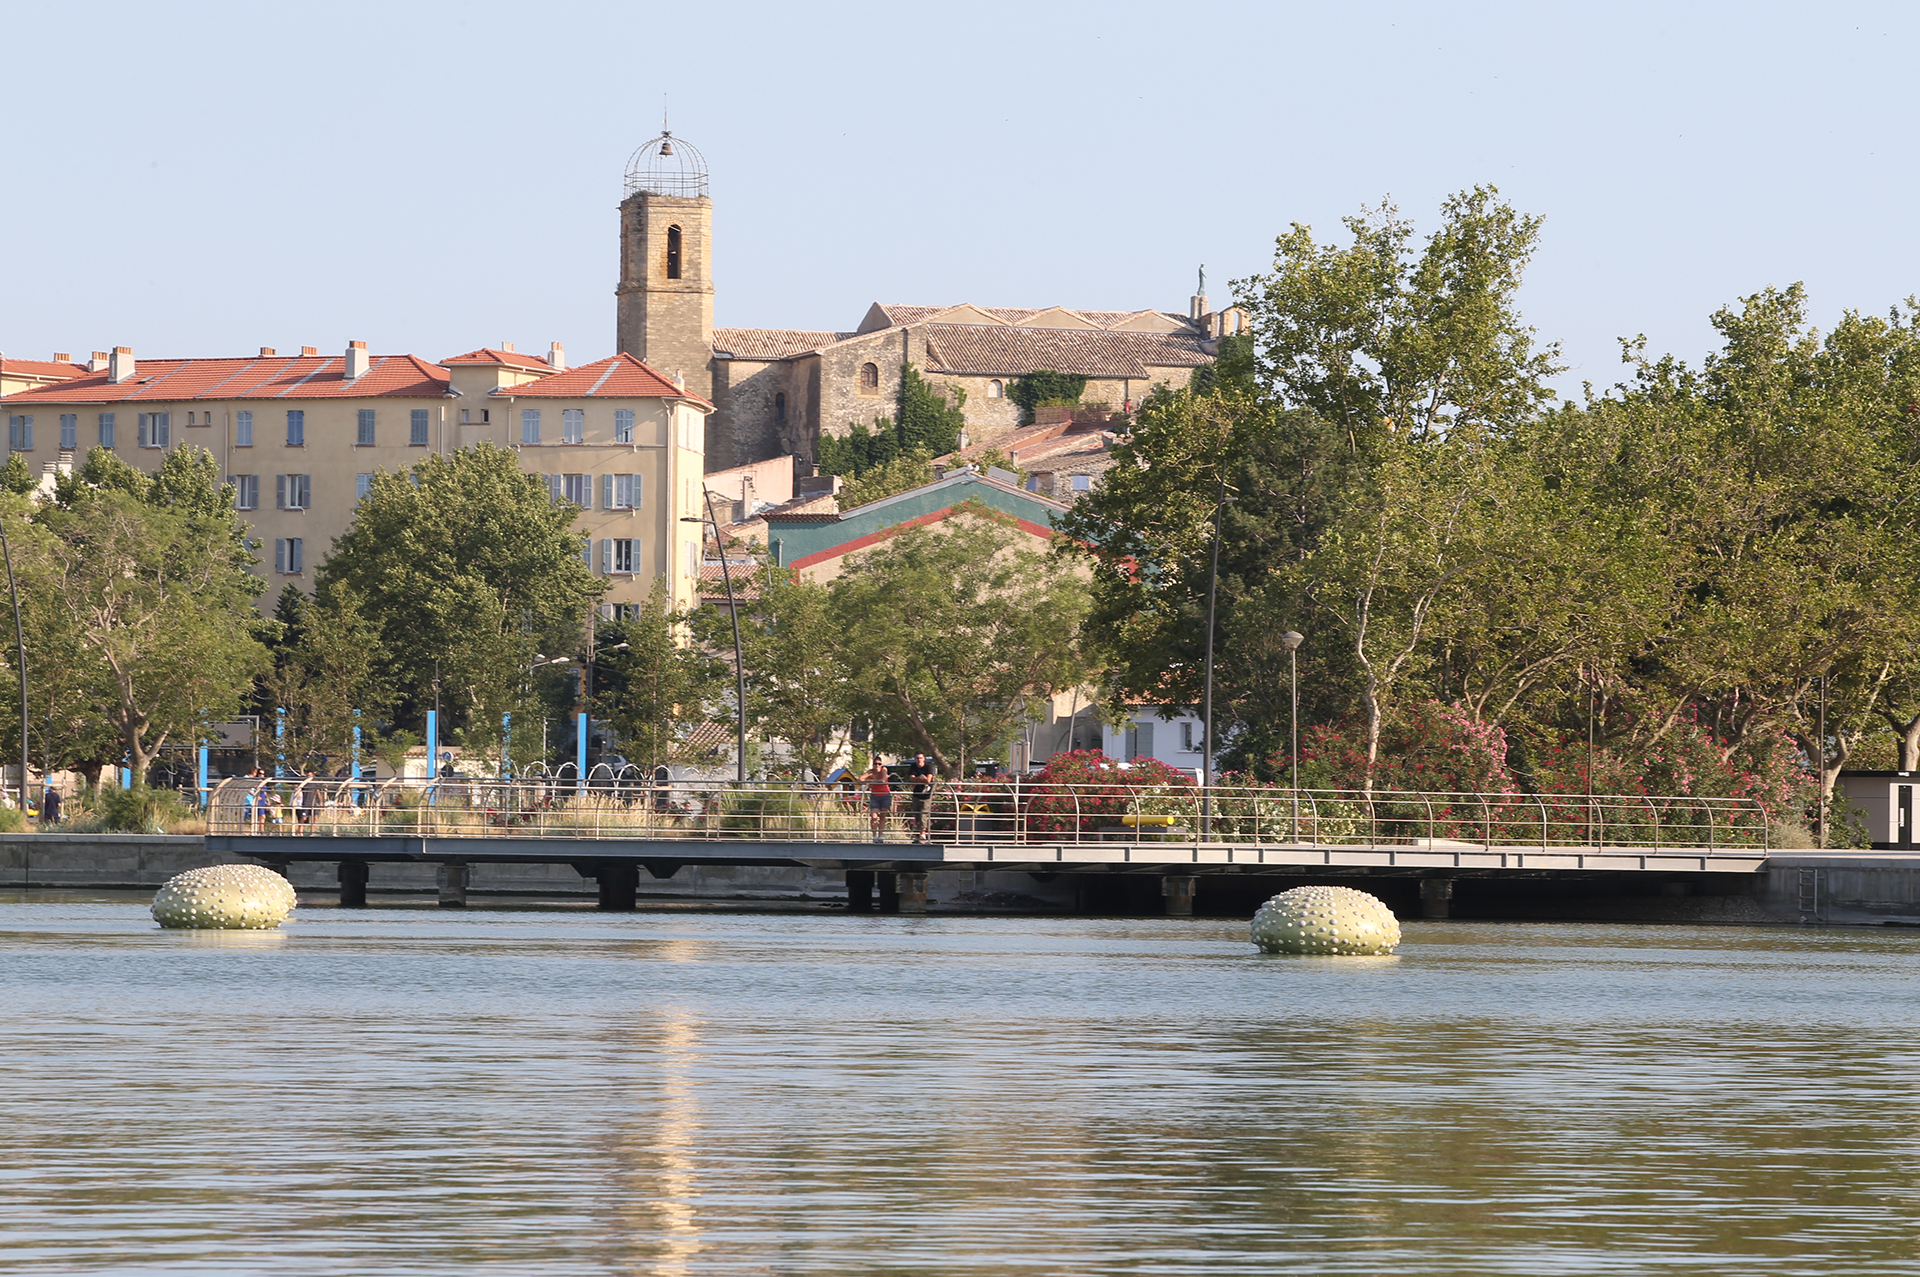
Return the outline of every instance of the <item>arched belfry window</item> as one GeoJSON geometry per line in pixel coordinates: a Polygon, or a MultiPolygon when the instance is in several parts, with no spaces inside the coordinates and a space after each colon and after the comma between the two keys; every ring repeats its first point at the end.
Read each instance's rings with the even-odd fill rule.
{"type": "Polygon", "coordinates": [[[862,365],[859,374],[859,390],[861,394],[874,395],[878,394],[879,386],[879,370],[875,363],[869,362],[862,365]]]}
{"type": "Polygon", "coordinates": [[[1000,380],[995,379],[988,382],[987,391],[987,398],[996,399],[1002,398],[1004,393],[1003,384],[1000,380]]]}
{"type": "Polygon", "coordinates": [[[671,280],[679,280],[682,276],[682,230],[677,224],[667,229],[666,277],[671,280]]]}

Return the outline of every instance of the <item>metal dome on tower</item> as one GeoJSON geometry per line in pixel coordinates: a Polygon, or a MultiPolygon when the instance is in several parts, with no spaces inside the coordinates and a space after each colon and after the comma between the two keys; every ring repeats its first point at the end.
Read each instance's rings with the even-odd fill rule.
{"type": "Polygon", "coordinates": [[[663,133],[633,152],[626,170],[624,196],[642,193],[683,198],[705,198],[708,194],[708,168],[699,150],[683,139],[675,137],[663,124],[663,133]]]}

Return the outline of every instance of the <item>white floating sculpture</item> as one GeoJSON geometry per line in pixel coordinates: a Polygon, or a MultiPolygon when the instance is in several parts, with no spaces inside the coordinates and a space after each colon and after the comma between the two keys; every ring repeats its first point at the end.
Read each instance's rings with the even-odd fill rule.
{"type": "Polygon", "coordinates": [[[284,922],[296,905],[295,891],[284,876],[261,865],[237,864],[197,868],[172,877],[157,891],[150,913],[163,928],[272,930],[284,922]]]}
{"type": "Polygon", "coordinates": [[[1257,911],[1251,923],[1251,940],[1262,950],[1271,953],[1365,955],[1390,953],[1402,938],[1398,922],[1386,905],[1372,894],[1344,887],[1311,886],[1292,889],[1268,899],[1257,911]]]}

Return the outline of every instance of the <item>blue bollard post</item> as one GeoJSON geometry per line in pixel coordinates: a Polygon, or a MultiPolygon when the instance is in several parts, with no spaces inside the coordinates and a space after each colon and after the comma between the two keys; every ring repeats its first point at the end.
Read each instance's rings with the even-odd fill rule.
{"type": "Polygon", "coordinates": [[[203,810],[209,805],[209,747],[202,745],[198,752],[198,780],[199,804],[203,810]]]}
{"type": "Polygon", "coordinates": [[[437,711],[427,710],[426,749],[427,773],[430,781],[437,774],[438,734],[437,711]]]}
{"type": "Polygon", "coordinates": [[[275,779],[284,778],[285,774],[284,744],[285,724],[285,708],[278,708],[276,712],[275,757],[275,779]]]}
{"type": "Polygon", "coordinates": [[[577,717],[577,750],[576,755],[577,777],[577,792],[584,793],[586,789],[587,748],[588,716],[583,711],[577,717]]]}
{"type": "Polygon", "coordinates": [[[511,779],[512,773],[511,750],[511,713],[506,711],[503,715],[503,746],[501,768],[501,774],[504,779],[511,779]]]}
{"type": "Polygon", "coordinates": [[[349,791],[352,806],[360,806],[361,756],[362,741],[359,709],[354,709],[352,713],[354,724],[352,728],[349,791]]]}

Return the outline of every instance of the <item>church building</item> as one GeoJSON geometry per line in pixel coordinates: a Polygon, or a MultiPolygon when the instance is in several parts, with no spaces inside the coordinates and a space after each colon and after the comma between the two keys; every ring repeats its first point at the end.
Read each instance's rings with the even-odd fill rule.
{"type": "Polygon", "coordinates": [[[617,293],[617,348],[684,382],[716,409],[707,420],[706,465],[713,471],[789,454],[811,460],[820,435],[844,436],[854,424],[893,414],[904,366],[912,365],[931,383],[963,398],[968,445],[987,444],[1020,426],[1020,411],[1007,394],[1012,379],[1044,370],[1087,376],[1083,403],[1127,411],[1154,385],[1181,387],[1213,357],[1220,337],[1240,332],[1245,319],[1239,310],[1209,311],[1205,296],[1192,297],[1186,314],[1148,309],[1129,311],[1027,308],[874,304],[851,330],[716,328],[713,322],[713,251],[707,167],[699,152],[683,139],[666,132],[633,154],[620,209],[620,278],[617,293]]]}

